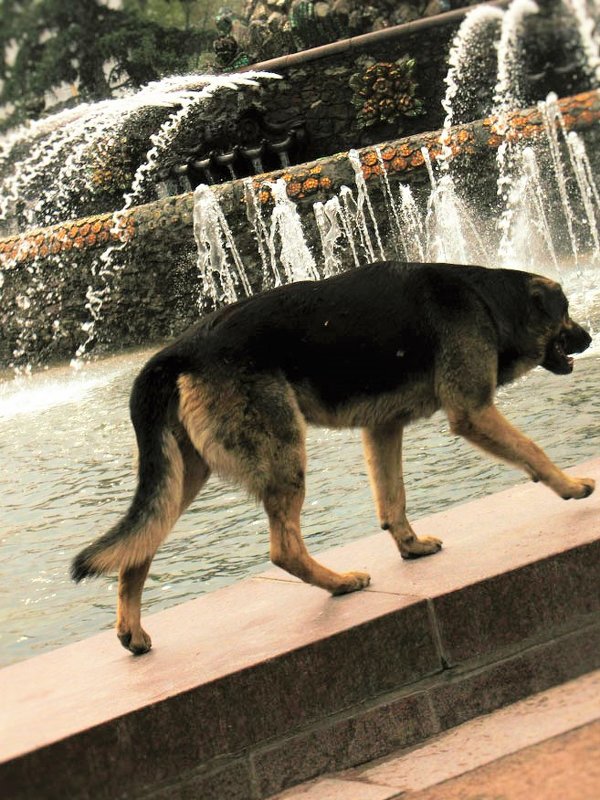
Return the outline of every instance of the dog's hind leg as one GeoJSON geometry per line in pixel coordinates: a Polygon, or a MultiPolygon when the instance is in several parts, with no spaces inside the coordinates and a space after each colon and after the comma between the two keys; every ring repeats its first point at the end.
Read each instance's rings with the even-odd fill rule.
{"type": "Polygon", "coordinates": [[[184,469],[180,513],[181,515],[190,504],[204,485],[210,476],[211,470],[206,462],[194,447],[185,429],[181,426],[176,432],[176,438],[182,456],[184,469]]]}
{"type": "Polygon", "coordinates": [[[150,557],[139,565],[120,569],[118,582],[117,617],[117,635],[123,646],[135,655],[140,655],[151,649],[151,638],[141,626],[141,600],[143,588],[152,559],[150,557]]]}
{"type": "Polygon", "coordinates": [[[403,558],[408,559],[421,557],[438,552],[442,545],[441,540],[434,537],[417,538],[406,516],[406,499],[403,479],[402,458],[402,448],[403,426],[399,423],[395,422],[375,427],[362,429],[364,451],[376,507],[381,527],[385,530],[389,530],[397,545],[403,558]]]}
{"type": "MultiPolygon", "coordinates": [[[[151,649],[151,638],[141,625],[141,601],[144,584],[154,555],[155,550],[141,563],[133,566],[123,567],[119,570],[117,612],[117,635],[123,646],[128,649],[135,655],[140,655],[151,649]]],[[[179,510],[179,514],[183,513],[210,476],[210,468],[193,447],[184,429],[175,430],[175,436],[183,462],[183,477],[179,510]]]]}
{"type": "Polygon", "coordinates": [[[358,572],[339,574],[321,565],[308,554],[301,535],[300,516],[305,490],[305,423],[293,392],[285,380],[276,375],[231,372],[226,376],[215,376],[211,381],[201,376],[185,375],[180,378],[181,408],[180,418],[195,448],[202,454],[209,466],[222,476],[240,484],[263,503],[269,519],[271,560],[277,565],[306,582],[328,590],[333,594],[341,594],[361,589],[368,585],[370,578],[366,573],[358,572]]]}

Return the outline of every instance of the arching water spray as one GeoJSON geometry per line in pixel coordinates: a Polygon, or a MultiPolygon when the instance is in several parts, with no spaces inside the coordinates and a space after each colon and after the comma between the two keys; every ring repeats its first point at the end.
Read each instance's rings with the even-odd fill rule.
{"type": "Polygon", "coordinates": [[[160,163],[160,157],[170,146],[186,120],[194,109],[206,102],[215,92],[225,89],[237,90],[242,87],[254,87],[259,85],[259,79],[280,79],[281,76],[266,72],[249,71],[243,74],[222,76],[210,76],[208,82],[199,92],[184,96],[181,108],[165,122],[157,132],[150,137],[153,147],[146,153],[146,160],[137,169],[133,179],[131,190],[124,195],[123,211],[133,205],[144,190],[148,181],[155,173],[160,163]]]}
{"type": "Polygon", "coordinates": [[[525,21],[527,17],[539,12],[539,6],[532,0],[513,0],[503,19],[500,40],[498,48],[498,75],[492,112],[497,118],[496,133],[504,138],[498,150],[497,155],[498,178],[497,192],[504,206],[498,225],[501,237],[499,252],[501,258],[505,261],[510,257],[509,239],[515,211],[511,204],[512,188],[519,160],[520,143],[516,140],[511,140],[509,136],[509,114],[523,105],[526,93],[523,83],[524,79],[522,67],[522,44],[525,21]]]}
{"type": "MultiPolygon", "coordinates": [[[[600,46],[597,33],[595,34],[596,21],[589,12],[586,0],[563,0],[564,5],[572,14],[576,22],[585,58],[585,69],[596,86],[600,84],[600,46]]],[[[600,4],[595,0],[591,0],[597,14],[600,14],[600,4]]]]}
{"type": "Polygon", "coordinates": [[[441,137],[442,151],[441,157],[438,161],[440,167],[443,171],[451,160],[452,154],[449,144],[451,126],[472,118],[469,112],[471,108],[478,100],[477,93],[481,91],[481,81],[482,65],[490,56],[490,37],[499,31],[504,14],[501,9],[487,6],[478,6],[467,14],[452,42],[449,57],[449,67],[445,80],[446,89],[442,104],[445,114],[441,137]]]}
{"type": "MultiPolygon", "coordinates": [[[[169,78],[149,86],[162,89],[159,98],[164,100],[166,90],[176,91],[178,102],[181,106],[161,127],[158,132],[150,137],[153,147],[147,152],[145,161],[136,170],[130,191],[124,195],[124,204],[113,216],[112,237],[121,240],[122,244],[108,246],[93,266],[92,271],[94,282],[88,286],[86,307],[90,319],[81,326],[87,337],[77,350],[73,365],[77,367],[96,336],[98,322],[102,319],[102,307],[113,291],[123,267],[122,252],[126,246],[126,239],[121,234],[128,209],[143,196],[148,181],[155,173],[160,163],[161,156],[172,143],[191,111],[204,103],[218,90],[258,86],[258,78],[280,78],[272,73],[250,71],[242,75],[216,76],[194,76],[169,78]],[[198,92],[182,91],[189,86],[198,85],[199,81],[207,84],[198,92]]],[[[202,274],[208,288],[217,292],[217,297],[221,299],[221,292],[226,299],[236,296],[236,284],[225,268],[220,289],[207,275],[202,274]]],[[[221,232],[229,242],[225,229],[215,234],[216,238],[207,249],[219,260],[217,242],[221,232]]],[[[238,254],[238,277],[244,289],[250,294],[250,288],[245,285],[245,271],[238,254]]],[[[237,257],[231,252],[235,262],[237,257]]],[[[203,257],[199,256],[199,264],[203,257]]]]}

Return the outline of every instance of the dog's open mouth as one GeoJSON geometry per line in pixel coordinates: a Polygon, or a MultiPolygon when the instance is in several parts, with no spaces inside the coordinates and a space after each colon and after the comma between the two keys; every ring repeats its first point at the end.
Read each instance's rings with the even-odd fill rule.
{"type": "Polygon", "coordinates": [[[574,360],[567,352],[567,344],[563,335],[559,335],[548,343],[545,354],[545,358],[541,365],[544,368],[556,374],[570,374],[573,370],[574,364],[574,360]]]}

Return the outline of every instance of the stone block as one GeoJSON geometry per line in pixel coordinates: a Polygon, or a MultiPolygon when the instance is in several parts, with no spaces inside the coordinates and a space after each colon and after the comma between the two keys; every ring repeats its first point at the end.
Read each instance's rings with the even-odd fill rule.
{"type": "Polygon", "coordinates": [[[264,750],[253,757],[253,762],[259,797],[264,797],[314,776],[380,757],[398,748],[415,744],[436,732],[436,726],[426,694],[421,693],[391,701],[362,712],[355,713],[350,717],[325,723],[318,728],[279,743],[274,747],[264,750]]]}

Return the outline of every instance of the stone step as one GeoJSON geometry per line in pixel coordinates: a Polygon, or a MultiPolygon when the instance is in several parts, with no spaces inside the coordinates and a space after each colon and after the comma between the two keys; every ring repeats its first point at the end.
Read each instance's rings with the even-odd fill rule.
{"type": "Polygon", "coordinates": [[[426,743],[355,769],[317,779],[279,794],[272,800],[397,800],[480,800],[485,797],[519,800],[527,796],[539,800],[597,800],[600,794],[600,670],[579,678],[465,723],[432,738],[426,743]]]}
{"type": "MultiPolygon", "coordinates": [[[[136,659],[121,649],[111,631],[0,670],[3,703],[0,712],[0,784],[3,798],[202,798],[206,800],[260,800],[315,776],[352,767],[424,741],[451,727],[600,667],[600,491],[583,502],[563,502],[542,486],[528,483],[419,520],[416,532],[442,536],[446,548],[433,558],[402,562],[388,534],[381,533],[319,555],[320,561],[339,570],[364,569],[372,574],[372,586],[364,592],[335,599],[276,570],[148,617],[145,624],[155,643],[150,654],[136,659]]],[[[574,468],[573,473],[600,479],[600,458],[574,468]]]]}

